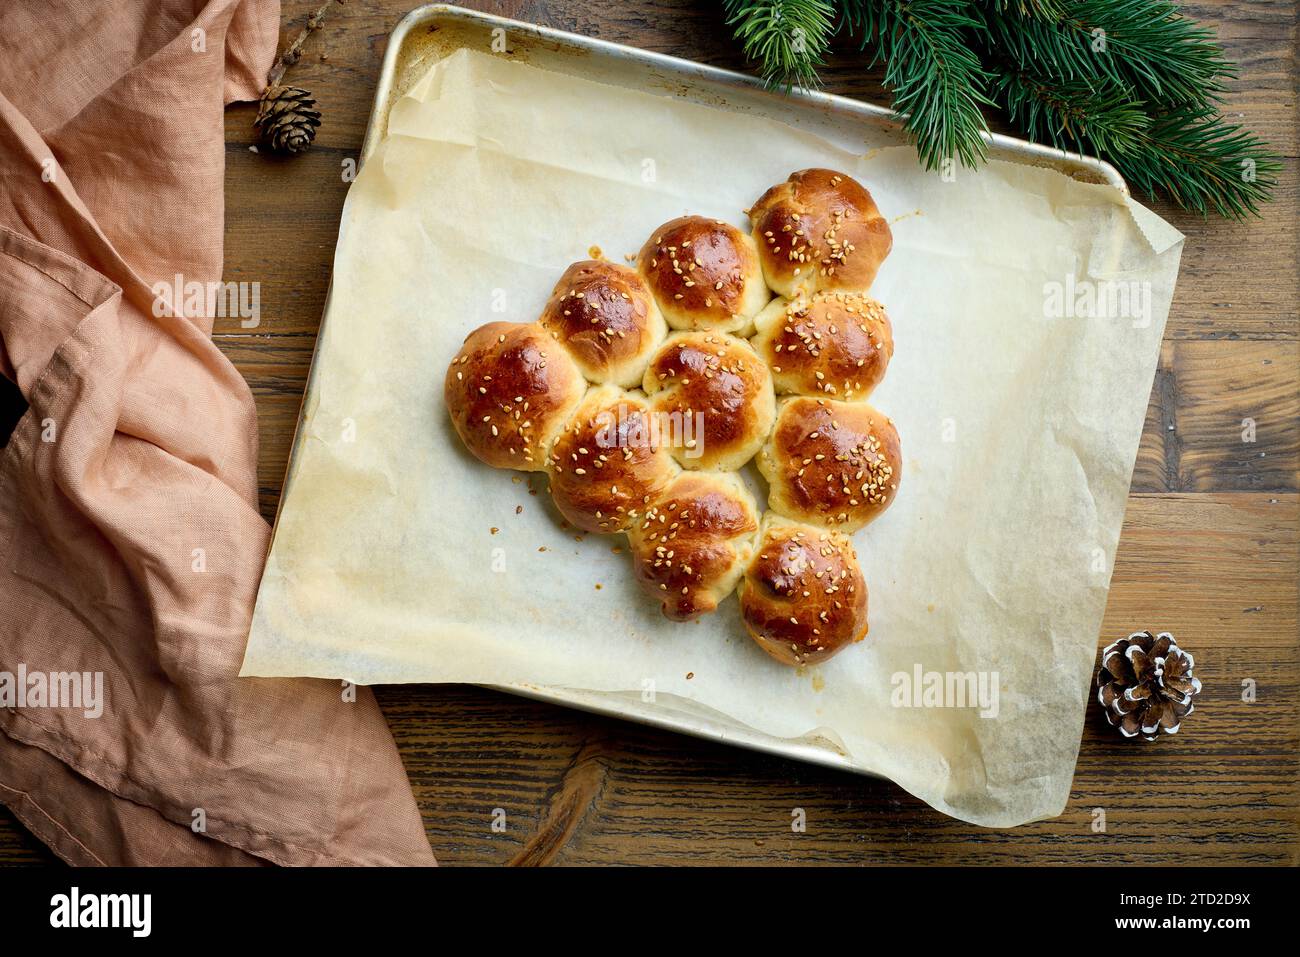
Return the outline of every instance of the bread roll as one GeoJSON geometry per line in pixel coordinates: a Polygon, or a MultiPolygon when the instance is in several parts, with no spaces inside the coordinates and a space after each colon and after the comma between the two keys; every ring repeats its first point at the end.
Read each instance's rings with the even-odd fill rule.
{"type": "Polygon", "coordinates": [[[850,403],[796,396],[779,402],[774,432],[759,454],[757,466],[769,483],[769,508],[788,518],[816,526],[833,526],[850,533],[865,526],[893,502],[901,477],[901,451],[898,433],[889,419],[866,403],[850,403]]]}
{"type": "Polygon", "coordinates": [[[666,223],[657,230],[639,252],[637,268],[648,284],[668,324],[675,329],[732,332],[747,336],[751,332],[753,316],[770,300],[754,241],[736,227],[721,221],[698,216],[684,216],[666,223]]]}
{"type": "Polygon", "coordinates": [[[864,292],[869,289],[892,244],[891,232],[869,192],[853,178],[828,169],[808,169],[791,174],[787,181],[769,188],[748,212],[767,284],[787,299],[825,289],[864,292]]]}
{"type": "Polygon", "coordinates": [[[883,307],[873,299],[859,293],[819,292],[808,298],[776,299],[756,317],[757,333],[752,342],[760,357],[770,366],[776,391],[850,401],[865,400],[883,378],[893,353],[892,328],[883,307]]]}
{"type": "Polygon", "coordinates": [[[548,449],[581,400],[588,386],[576,364],[539,324],[496,322],[482,326],[470,334],[448,369],[444,386],[445,402],[458,435],[473,455],[490,466],[538,472],[544,468],[548,449]]]}
{"type": "Polygon", "coordinates": [[[724,333],[699,331],[672,333],[654,357],[646,371],[643,386],[661,422],[672,427],[670,450],[681,466],[692,469],[730,470],[739,468],[756,454],[770,431],[775,416],[775,399],[770,371],[747,341],[724,333]]]}
{"type": "Polygon", "coordinates": [[[765,515],[756,554],[748,564],[739,588],[740,611],[748,633],[763,650],[783,664],[800,665],[826,660],[847,645],[861,640],[867,635],[867,588],[849,537],[840,533],[789,521],[770,512],[765,515]]]}
{"type": "Polygon", "coordinates": [[[758,513],[752,496],[734,472],[683,472],[628,530],[637,579],[650,594],[660,600],[664,615],[673,620],[686,621],[713,610],[734,589],[753,552],[755,535],[758,529],[758,513]]]}
{"type": "Polygon", "coordinates": [[[644,396],[607,385],[592,388],[553,444],[546,468],[554,501],[565,518],[583,531],[613,533],[625,531],[680,472],[669,452],[658,443],[644,396]]]}
{"type": "Polygon", "coordinates": [[[593,384],[609,383],[625,387],[639,386],[648,360],[667,334],[667,326],[644,280],[636,271],[626,266],[603,261],[587,260],[570,265],[556,285],[539,321],[568,351],[584,374],[593,384]]]}

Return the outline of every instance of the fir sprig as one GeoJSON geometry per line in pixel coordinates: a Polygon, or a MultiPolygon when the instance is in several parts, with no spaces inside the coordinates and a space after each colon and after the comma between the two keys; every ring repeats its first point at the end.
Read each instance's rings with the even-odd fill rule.
{"type": "Polygon", "coordinates": [[[1180,13],[1176,4],[1165,0],[1074,0],[1057,21],[1064,31],[1071,32],[1102,59],[1112,64],[1117,72],[1132,82],[1137,98],[1155,102],[1202,105],[1226,92],[1222,80],[1235,74],[1235,68],[1227,60],[1210,31],[1180,13]]]}
{"type": "Polygon", "coordinates": [[[1268,153],[1266,144],[1241,126],[1228,122],[1211,107],[1186,106],[1155,116],[1148,132],[1139,139],[1139,149],[1113,157],[1120,171],[1134,187],[1145,194],[1164,193],[1178,205],[1202,214],[1211,210],[1240,219],[1248,213],[1259,216],[1261,203],[1268,201],[1282,164],[1268,153]]]}
{"type": "Polygon", "coordinates": [[[842,4],[847,25],[862,36],[863,46],[874,46],[874,63],[883,61],[885,68],[884,84],[893,93],[895,109],[906,116],[905,126],[914,139],[923,165],[929,170],[955,155],[967,166],[975,167],[986,158],[984,137],[987,127],[980,105],[992,105],[984,92],[988,79],[977,55],[970,47],[968,32],[979,25],[965,0],[846,0],[842,4]]]}
{"type": "Polygon", "coordinates": [[[985,11],[984,58],[1002,65],[993,83],[994,95],[1016,125],[1030,138],[1070,151],[1095,154],[1108,159],[1134,188],[1149,195],[1161,192],[1183,208],[1239,218],[1249,213],[1257,215],[1276,181],[1281,166],[1261,139],[1220,117],[1214,105],[1224,91],[1223,80],[1236,72],[1207,32],[1182,16],[1165,0],[1067,0],[1061,17],[1017,10],[999,18],[985,11]],[[1090,26],[1105,21],[1109,28],[1090,26]]]}
{"type": "Polygon", "coordinates": [[[1173,0],[726,0],[727,17],[770,83],[812,87],[837,29],[853,33],[885,69],[885,83],[925,166],[930,169],[953,157],[972,167],[984,159],[987,128],[981,106],[1000,105],[1028,138],[1069,151],[1097,154],[1115,165],[1135,189],[1147,194],[1162,193],[1184,208],[1234,217],[1257,214],[1275,186],[1280,163],[1263,140],[1220,116],[1217,105],[1236,71],[1208,30],[1183,15],[1173,0]]]}
{"type": "Polygon", "coordinates": [[[762,64],[763,77],[769,84],[810,88],[819,85],[818,68],[822,65],[836,27],[836,11],[828,0],[726,0],[724,7],[728,24],[732,25],[746,55],[762,64]]]}
{"type": "Polygon", "coordinates": [[[1027,73],[1016,71],[999,74],[994,81],[995,96],[1004,104],[1011,119],[1030,139],[1039,142],[1064,143],[1073,151],[1083,153],[1094,147],[1096,151],[1113,155],[1135,150],[1150,125],[1150,118],[1122,87],[1112,83],[1091,83],[1078,79],[1046,83],[1027,73]]]}

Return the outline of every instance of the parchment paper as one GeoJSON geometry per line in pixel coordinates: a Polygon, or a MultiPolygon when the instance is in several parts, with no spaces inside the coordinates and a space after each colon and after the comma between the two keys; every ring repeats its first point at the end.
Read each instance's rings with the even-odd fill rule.
{"type": "Polygon", "coordinates": [[[329,676],[359,683],[464,682],[578,688],[737,728],[841,750],[858,766],[885,775],[943,812],[981,825],[1008,826],[1061,813],[1068,797],[1117,538],[1181,251],[1181,234],[1110,187],[1077,183],[1055,171],[998,161],[950,180],[922,170],[905,146],[854,152],[772,120],[594,83],[464,49],[442,61],[392,108],[388,135],[352,185],[343,216],[329,308],[297,456],[259,593],[243,674],[329,676]],[[842,170],[864,181],[893,225],[894,247],[873,288],[894,321],[895,358],[872,403],[893,416],[903,441],[903,485],[892,509],[854,538],[870,591],[870,637],[819,667],[792,670],[770,661],[744,634],[734,597],[697,624],[671,624],[636,586],[622,538],[577,535],[562,526],[540,477],[489,469],[470,457],[452,431],[441,395],[444,370],[468,332],[491,319],[535,320],[560,271],[595,245],[619,262],[665,220],[690,211],[747,226],[743,212],[767,186],[814,164],[842,170]],[[923,672],[997,673],[997,716],[969,707],[904,707],[898,677],[923,672]],[[1139,282],[1151,296],[1145,316],[1050,317],[1050,283],[1073,291],[1099,281],[1139,282]]]}

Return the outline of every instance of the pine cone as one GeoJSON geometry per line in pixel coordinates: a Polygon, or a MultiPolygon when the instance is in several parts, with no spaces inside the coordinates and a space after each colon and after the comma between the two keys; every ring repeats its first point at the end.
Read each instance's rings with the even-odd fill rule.
{"type": "Polygon", "coordinates": [[[260,100],[258,113],[254,123],[262,143],[275,153],[294,154],[303,152],[311,145],[320,122],[320,112],[314,109],[315,101],[307,91],[293,87],[271,86],[264,91],[260,100]]]}
{"type": "Polygon", "coordinates": [[[1148,631],[1133,634],[1104,648],[1098,678],[1098,699],[1104,709],[1107,721],[1126,737],[1142,736],[1146,740],[1154,740],[1161,730],[1170,734],[1178,732],[1183,717],[1193,712],[1192,697],[1201,690],[1201,682],[1192,675],[1193,657],[1179,648],[1171,634],[1163,632],[1157,636],[1148,631]]]}

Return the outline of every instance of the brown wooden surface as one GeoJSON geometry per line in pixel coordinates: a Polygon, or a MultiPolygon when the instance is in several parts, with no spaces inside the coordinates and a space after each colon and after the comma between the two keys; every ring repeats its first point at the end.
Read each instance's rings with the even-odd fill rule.
{"type": "MultiPolygon", "coordinates": [[[[1194,655],[1205,690],[1182,733],[1149,746],[1120,740],[1091,705],[1069,806],[1058,819],[1009,830],[979,829],[941,816],[888,782],[828,771],[467,687],[388,687],[377,689],[423,811],[430,841],[443,863],[843,863],[847,864],[1194,863],[1296,864],[1300,859],[1300,641],[1296,628],[1300,564],[1300,259],[1297,254],[1296,8],[1293,2],[1199,2],[1185,8],[1214,29],[1242,70],[1227,107],[1286,156],[1278,195],[1261,220],[1238,224],[1180,214],[1160,201],[1150,205],[1187,234],[1180,277],[1140,451],[1100,643],[1145,626],[1173,631],[1194,655]],[[807,833],[791,833],[791,809],[807,811],[807,833]],[[507,832],[491,831],[492,811],[506,809],[507,832]],[[1242,419],[1256,421],[1257,441],[1242,442],[1242,419]],[[1246,678],[1258,684],[1255,704],[1240,700],[1246,678]],[[1106,811],[1106,833],[1091,830],[1096,808],[1106,811]]],[[[326,122],[310,154],[281,162],[249,152],[251,107],[227,112],[227,280],[261,282],[263,325],[250,332],[219,319],[218,342],[250,382],[258,400],[262,448],[259,480],[264,513],[273,516],[324,298],[345,187],[339,169],[360,147],[387,33],[414,0],[350,0],[335,9],[289,78],[319,98],[326,122]]],[[[504,15],[727,67],[745,67],[710,0],[470,3],[504,15]]],[[[848,50],[824,74],[831,91],[883,102],[877,78],[848,50]]],[[[5,812],[0,812],[0,863],[53,859],[5,812]]],[[[285,0],[284,44],[319,0],[285,0]]]]}

